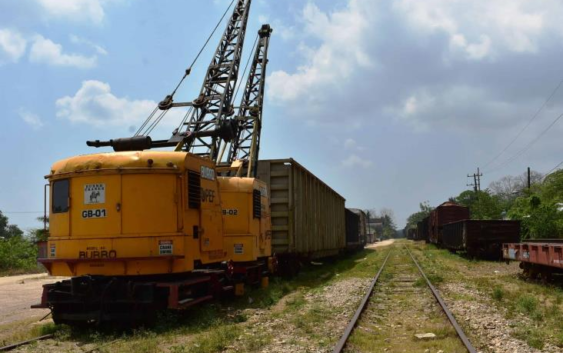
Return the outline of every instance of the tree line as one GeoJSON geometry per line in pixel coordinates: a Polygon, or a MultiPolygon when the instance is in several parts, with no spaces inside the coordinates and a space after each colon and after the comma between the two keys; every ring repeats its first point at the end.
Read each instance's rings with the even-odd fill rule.
{"type": "Polygon", "coordinates": [[[375,209],[368,209],[364,211],[369,221],[368,224],[368,233],[373,234],[379,239],[387,239],[396,238],[398,233],[393,210],[388,208],[382,208],[378,211],[375,209]]]}
{"type": "MultiPolygon", "coordinates": [[[[9,223],[9,219],[0,210],[0,275],[11,274],[26,272],[41,271],[42,269],[37,264],[37,256],[38,248],[36,242],[46,240],[46,232],[42,229],[32,229],[25,234],[18,226],[9,223]]],[[[42,217],[37,220],[43,221],[42,217]]]]}
{"type": "MultiPolygon", "coordinates": [[[[537,172],[531,172],[531,184],[529,189],[527,183],[527,172],[519,176],[506,176],[491,183],[487,189],[481,191],[467,190],[448,200],[470,208],[471,219],[484,220],[505,219],[521,221],[521,239],[534,239],[563,238],[563,169],[545,176],[537,172]]],[[[420,210],[407,218],[407,228],[416,228],[417,223],[429,215],[433,208],[426,202],[419,204],[420,210]]]]}

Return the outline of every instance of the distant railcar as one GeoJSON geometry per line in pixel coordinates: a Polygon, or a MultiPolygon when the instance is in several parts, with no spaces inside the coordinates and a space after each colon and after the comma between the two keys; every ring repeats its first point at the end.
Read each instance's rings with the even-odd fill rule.
{"type": "Polygon", "coordinates": [[[445,224],[442,229],[442,241],[445,248],[455,251],[466,251],[468,255],[476,257],[498,260],[502,258],[502,244],[516,242],[520,241],[520,221],[502,220],[464,220],[445,224]]]}
{"type": "Polygon", "coordinates": [[[337,255],[346,248],[345,211],[345,199],[325,183],[292,158],[273,160],[259,160],[257,168],[257,178],[267,183],[271,205],[272,235],[272,253],[276,254],[281,266],[290,268],[299,267],[300,261],[337,255]]]}
{"type": "Polygon", "coordinates": [[[417,239],[415,240],[424,240],[424,241],[428,242],[429,238],[429,217],[425,217],[423,220],[417,223],[417,239]]]}
{"type": "Polygon", "coordinates": [[[410,228],[406,229],[406,238],[410,240],[416,240],[417,238],[417,229],[415,228],[410,228]]]}
{"type": "Polygon", "coordinates": [[[360,209],[354,208],[350,208],[346,210],[348,210],[352,212],[358,216],[359,218],[358,230],[359,234],[358,243],[359,241],[359,247],[362,248],[366,245],[367,241],[367,216],[365,212],[360,209]]]}
{"type": "Polygon", "coordinates": [[[361,240],[360,232],[360,216],[356,213],[349,209],[345,209],[346,236],[346,246],[347,250],[356,250],[363,247],[361,240]]]}
{"type": "Polygon", "coordinates": [[[431,212],[429,218],[429,238],[430,242],[438,245],[442,244],[442,229],[444,225],[450,223],[462,220],[470,219],[470,215],[469,208],[461,206],[454,202],[449,201],[443,203],[431,212]]]}

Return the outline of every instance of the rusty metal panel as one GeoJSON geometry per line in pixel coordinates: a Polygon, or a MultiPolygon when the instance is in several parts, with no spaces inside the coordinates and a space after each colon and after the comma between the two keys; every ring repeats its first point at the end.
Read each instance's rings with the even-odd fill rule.
{"type": "Polygon", "coordinates": [[[272,252],[279,254],[291,253],[306,257],[315,258],[336,254],[346,246],[345,219],[345,199],[322,181],[293,159],[282,159],[278,160],[259,160],[257,171],[257,178],[263,180],[268,184],[271,201],[272,223],[272,252]]]}
{"type": "Polygon", "coordinates": [[[417,227],[416,240],[423,240],[428,241],[429,239],[429,217],[425,217],[423,220],[417,223],[417,227]]]}
{"type": "Polygon", "coordinates": [[[363,210],[355,208],[347,208],[349,209],[346,209],[355,214],[359,217],[359,223],[358,227],[359,237],[358,241],[363,247],[367,242],[367,223],[368,223],[366,214],[363,210]]]}
{"type": "Polygon", "coordinates": [[[521,243],[507,243],[503,244],[503,258],[509,260],[516,260],[525,263],[529,263],[563,269],[563,243],[554,241],[554,240],[545,239],[545,240],[528,241],[521,243]]]}
{"type": "Polygon", "coordinates": [[[469,219],[470,217],[469,209],[467,207],[461,206],[453,202],[447,202],[442,203],[431,212],[429,218],[429,238],[431,243],[438,244],[442,244],[442,229],[445,224],[462,220],[469,219]]]}
{"type": "Polygon", "coordinates": [[[449,249],[456,250],[465,250],[470,255],[475,256],[498,259],[502,257],[502,244],[520,241],[520,222],[508,220],[464,220],[462,221],[454,222],[444,225],[442,231],[442,238],[444,246],[449,249]]]}

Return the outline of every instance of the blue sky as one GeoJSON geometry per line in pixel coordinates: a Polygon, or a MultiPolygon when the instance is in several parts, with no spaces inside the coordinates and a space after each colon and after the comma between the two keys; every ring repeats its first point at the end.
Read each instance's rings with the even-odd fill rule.
{"type": "MultiPolygon", "coordinates": [[[[506,146],[526,124],[563,77],[561,59],[563,52],[563,5],[558,0],[501,0],[497,1],[401,0],[279,1],[253,0],[244,57],[248,56],[256,31],[264,21],[274,28],[270,50],[261,158],[295,158],[345,197],[350,207],[393,209],[400,227],[425,199],[433,206],[466,189],[466,174],[484,166],[506,146]]],[[[129,136],[161,99],[170,93],[230,1],[224,0],[159,1],[127,0],[0,0],[0,100],[1,108],[0,147],[3,165],[0,180],[0,209],[22,228],[40,226],[35,212],[43,210],[43,178],[54,161],[77,154],[92,153],[84,141],[129,136]]],[[[534,140],[563,110],[563,92],[558,91],[514,144],[484,170],[483,186],[507,174],[521,174],[527,166],[545,173],[563,160],[560,138],[563,129],[559,121],[517,159],[510,157],[534,140]]],[[[206,66],[219,39],[216,35],[178,94],[178,99],[192,100],[198,93],[206,66]]],[[[167,138],[178,120],[172,116],[156,133],[157,137],[167,138]]]]}

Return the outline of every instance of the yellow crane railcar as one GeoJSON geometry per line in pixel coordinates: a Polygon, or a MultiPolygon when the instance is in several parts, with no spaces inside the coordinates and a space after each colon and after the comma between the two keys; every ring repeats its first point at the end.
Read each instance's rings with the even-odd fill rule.
{"type": "Polygon", "coordinates": [[[272,272],[276,264],[271,255],[271,233],[270,202],[266,183],[254,178],[258,157],[269,39],[272,29],[266,24],[259,29],[254,54],[240,105],[235,109],[233,105],[251,0],[237,0],[226,28],[209,66],[199,96],[190,102],[174,102],[174,94],[191,71],[191,65],[173,92],[160,102],[132,137],[102,141],[97,140],[86,142],[91,147],[113,147],[115,152],[77,156],[55,163],[48,177],[50,188],[50,230],[44,258],[39,259],[52,275],[70,276],[72,279],[45,286],[41,303],[34,307],[51,308],[55,323],[122,322],[152,322],[157,311],[165,308],[182,309],[221,295],[226,292],[243,293],[245,283],[267,283],[267,273],[272,272]],[[170,109],[188,107],[181,123],[168,140],[152,140],[149,135],[170,109]],[[149,149],[171,147],[174,151],[154,152],[149,149]]]}
{"type": "Polygon", "coordinates": [[[73,277],[68,280],[45,286],[41,304],[36,307],[51,307],[55,322],[151,321],[158,309],[169,308],[178,309],[193,305],[236,289],[240,291],[243,282],[260,282],[271,255],[270,211],[266,183],[253,178],[218,177],[213,162],[189,153],[144,151],[93,154],[69,158],[55,163],[48,177],[50,185],[50,235],[47,245],[47,257],[40,260],[52,275],[73,277]]]}

